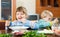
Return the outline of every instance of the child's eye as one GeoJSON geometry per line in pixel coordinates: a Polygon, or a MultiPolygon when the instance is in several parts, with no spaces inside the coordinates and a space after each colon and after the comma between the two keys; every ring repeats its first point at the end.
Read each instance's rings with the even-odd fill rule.
{"type": "Polygon", "coordinates": [[[25,14],[20,14],[23,15],[25,14]]]}
{"type": "Polygon", "coordinates": [[[50,20],[52,19],[50,18],[49,18],[50,20]]]}
{"type": "Polygon", "coordinates": [[[19,15],[18,13],[17,15],[19,15]]]}

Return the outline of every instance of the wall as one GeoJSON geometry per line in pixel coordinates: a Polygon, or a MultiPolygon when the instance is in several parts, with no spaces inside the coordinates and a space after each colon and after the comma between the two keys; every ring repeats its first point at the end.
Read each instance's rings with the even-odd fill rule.
{"type": "Polygon", "coordinates": [[[35,14],[36,12],[36,6],[35,8],[36,4],[36,0],[16,0],[16,8],[20,6],[22,6],[26,7],[28,15],[29,14],[35,14]]]}
{"type": "Polygon", "coordinates": [[[1,0],[0,1],[0,21],[1,19],[1,0]]]}
{"type": "MultiPolygon", "coordinates": [[[[60,4],[60,0],[58,0],[59,6],[59,7],[57,7],[49,6],[51,7],[47,6],[40,6],[40,0],[36,0],[36,13],[38,14],[42,14],[40,13],[44,10],[48,10],[52,12],[55,18],[56,17],[60,17],[60,4]]],[[[53,0],[52,1],[51,3],[53,3],[53,0]]]]}

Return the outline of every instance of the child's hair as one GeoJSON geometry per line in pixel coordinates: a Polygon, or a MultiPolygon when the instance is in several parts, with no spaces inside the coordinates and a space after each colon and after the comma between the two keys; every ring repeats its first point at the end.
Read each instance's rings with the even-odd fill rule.
{"type": "Polygon", "coordinates": [[[44,10],[41,14],[41,18],[44,18],[48,15],[52,17],[53,17],[53,16],[52,12],[48,10],[44,10]]]}
{"type": "Polygon", "coordinates": [[[27,12],[26,8],[21,6],[17,8],[16,12],[21,12],[21,10],[24,14],[28,14],[25,12],[27,12]]]}

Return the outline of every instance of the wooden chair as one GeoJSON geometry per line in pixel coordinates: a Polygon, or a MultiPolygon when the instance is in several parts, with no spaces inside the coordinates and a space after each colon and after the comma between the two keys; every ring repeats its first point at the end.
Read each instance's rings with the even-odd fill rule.
{"type": "Polygon", "coordinates": [[[0,30],[5,30],[5,22],[0,22],[0,30]]]}

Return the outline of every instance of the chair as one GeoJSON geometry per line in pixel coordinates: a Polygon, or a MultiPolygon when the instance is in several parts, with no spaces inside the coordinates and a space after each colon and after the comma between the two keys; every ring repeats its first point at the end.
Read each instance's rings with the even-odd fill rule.
{"type": "Polygon", "coordinates": [[[0,30],[5,30],[5,22],[0,22],[0,30]]]}

